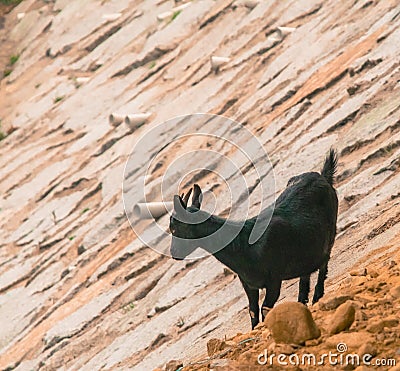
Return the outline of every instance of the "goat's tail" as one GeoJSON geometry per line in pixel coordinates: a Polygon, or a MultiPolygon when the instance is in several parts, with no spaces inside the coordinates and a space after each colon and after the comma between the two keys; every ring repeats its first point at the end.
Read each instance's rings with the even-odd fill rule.
{"type": "Polygon", "coordinates": [[[336,151],[332,148],[331,148],[328,155],[327,155],[322,169],[321,174],[328,182],[329,184],[333,185],[334,181],[334,177],[337,169],[338,156],[336,151]]]}

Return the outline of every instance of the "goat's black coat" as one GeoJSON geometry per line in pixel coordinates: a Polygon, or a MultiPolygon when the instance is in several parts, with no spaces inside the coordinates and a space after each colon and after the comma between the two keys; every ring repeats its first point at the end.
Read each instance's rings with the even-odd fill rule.
{"type": "MultiPolygon", "coordinates": [[[[327,267],[335,237],[338,206],[338,199],[332,184],[337,164],[337,155],[332,149],[326,158],[321,174],[314,172],[303,173],[290,179],[286,188],[276,201],[275,205],[266,209],[258,216],[247,220],[243,223],[229,221],[199,210],[201,194],[200,186],[195,185],[192,206],[187,207],[188,196],[184,199],[178,196],[174,196],[174,212],[170,222],[172,236],[171,254],[176,259],[183,259],[199,246],[191,243],[189,239],[197,239],[210,235],[226,224],[227,232],[237,236],[226,246],[215,252],[220,243],[215,238],[201,247],[210,252],[220,261],[238,274],[249,300],[249,308],[253,329],[259,321],[259,289],[267,288],[263,308],[272,308],[279,297],[282,280],[300,277],[298,301],[306,304],[308,300],[311,273],[319,270],[318,278],[313,298],[313,303],[317,302],[324,294],[324,283],[327,273],[327,267]],[[249,244],[249,237],[258,217],[272,215],[272,219],[260,239],[253,244],[249,244]],[[204,220],[196,224],[198,218],[204,220]]],[[[265,312],[261,315],[264,320],[265,312]]]]}

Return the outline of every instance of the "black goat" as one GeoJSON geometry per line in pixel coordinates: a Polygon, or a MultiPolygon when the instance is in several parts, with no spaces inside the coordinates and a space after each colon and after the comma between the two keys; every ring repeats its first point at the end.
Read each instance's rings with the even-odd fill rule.
{"type": "Polygon", "coordinates": [[[317,302],[324,294],[324,284],[327,274],[327,267],[335,237],[338,206],[338,201],[333,181],[337,165],[337,154],[332,148],[325,160],[321,173],[309,172],[290,178],[286,188],[276,201],[274,209],[268,207],[265,211],[273,215],[260,239],[253,244],[249,244],[249,237],[258,217],[251,218],[241,223],[228,221],[200,210],[201,198],[201,188],[195,183],[192,205],[187,207],[188,200],[192,190],[184,197],[174,196],[174,211],[170,221],[170,230],[172,234],[171,254],[174,259],[181,260],[200,247],[210,252],[221,262],[237,273],[248,297],[252,328],[259,322],[259,289],[266,288],[266,295],[262,307],[262,320],[264,320],[267,310],[273,307],[279,297],[282,281],[300,277],[298,301],[307,304],[309,294],[311,273],[319,270],[317,282],[313,298],[313,303],[317,302]],[[235,233],[235,238],[224,246],[219,246],[221,239],[217,237],[209,239],[205,238],[220,230],[226,222],[224,233],[235,233]],[[221,248],[215,252],[215,246],[221,248]]]}

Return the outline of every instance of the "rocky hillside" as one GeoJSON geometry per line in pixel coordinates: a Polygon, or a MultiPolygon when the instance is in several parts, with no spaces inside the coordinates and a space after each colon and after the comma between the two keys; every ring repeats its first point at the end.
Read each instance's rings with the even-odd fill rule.
{"type": "MultiPolygon", "coordinates": [[[[364,371],[376,369],[396,371],[400,369],[400,319],[398,315],[400,308],[400,271],[398,263],[400,255],[398,252],[395,257],[391,254],[383,256],[373,262],[362,262],[357,269],[351,271],[339,285],[338,290],[327,295],[310,308],[311,314],[300,303],[286,302],[270,311],[264,323],[260,324],[251,332],[244,334],[240,333],[229,339],[210,339],[207,344],[207,354],[181,368],[182,371],[203,370],[225,370],[229,371],[274,369],[275,370],[349,370],[364,371]]],[[[171,360],[166,366],[167,370],[181,364],[178,360],[171,360]]]]}
{"type": "MultiPolygon", "coordinates": [[[[170,244],[168,236],[151,220],[136,221],[134,233],[125,215],[121,192],[124,167],[134,145],[146,131],[173,117],[198,112],[214,113],[235,119],[257,136],[272,160],[276,195],[282,191],[290,177],[304,171],[319,170],[325,154],[332,145],[340,154],[337,186],[340,204],[337,238],[331,260],[327,291],[333,295],[346,280],[346,274],[368,255],[373,260],[398,252],[400,231],[399,177],[400,129],[400,6],[398,1],[272,1],[194,0],[175,10],[182,2],[158,0],[25,0],[0,18],[0,66],[4,76],[0,82],[1,155],[0,202],[0,369],[85,369],[154,369],[175,358],[187,363],[203,353],[209,339],[230,337],[250,329],[244,293],[238,280],[211,257],[179,263],[147,247],[137,236],[144,233],[164,252],[170,244]],[[116,127],[109,125],[108,115],[112,113],[151,112],[146,124],[134,131],[123,124],[116,127]],[[216,73],[210,70],[211,55],[230,58],[216,73]],[[291,32],[279,33],[276,27],[289,27],[291,32]]],[[[150,169],[148,196],[157,201],[159,180],[168,168],[170,160],[184,149],[212,148],[229,158],[231,149],[214,139],[200,138],[166,149],[164,159],[150,169]]],[[[166,144],[162,132],[151,140],[128,176],[133,204],[141,200],[140,181],[144,177],[146,162],[166,144]]],[[[217,173],[224,171],[216,163],[213,172],[198,172],[197,183],[211,186],[217,197],[216,213],[224,212],[230,197],[217,173]]],[[[260,181],[253,168],[243,164],[242,173],[249,179],[250,213],[256,215],[260,181]]],[[[297,280],[285,282],[280,300],[285,301],[296,298],[297,280]]],[[[392,316],[389,305],[372,308],[365,318],[392,316]]],[[[165,176],[167,198],[178,191],[173,175],[165,176]]],[[[195,169],[205,161],[203,154],[194,152],[186,166],[195,169]]],[[[239,209],[247,200],[235,193],[233,209],[239,209]]],[[[163,216],[156,222],[166,229],[170,218],[163,216]]],[[[363,331],[364,322],[358,321],[353,330],[363,331]]],[[[236,173],[231,178],[236,189],[240,180],[236,173]]],[[[363,300],[351,297],[357,307],[363,300]]],[[[219,127],[224,134],[230,128],[219,127]]],[[[313,312],[318,325],[318,312],[313,312]]]]}

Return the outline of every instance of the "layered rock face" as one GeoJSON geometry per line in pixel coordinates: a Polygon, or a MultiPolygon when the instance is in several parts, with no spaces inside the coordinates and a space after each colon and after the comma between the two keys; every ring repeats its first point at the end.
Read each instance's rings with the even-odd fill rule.
{"type": "MultiPolygon", "coordinates": [[[[149,370],[172,360],[187,362],[206,350],[206,341],[250,330],[245,294],[238,279],[212,257],[179,263],[147,247],[136,235],[143,233],[165,252],[171,241],[152,220],[138,220],[133,231],[125,215],[121,189],[124,169],[133,146],[146,131],[175,116],[200,112],[218,114],[240,122],[260,140],[273,164],[275,191],[270,197],[281,193],[290,177],[306,171],[319,170],[329,147],[337,148],[340,158],[336,185],[340,203],[337,238],[332,254],[326,293],[336,292],[346,272],[359,269],[358,259],[386,257],[399,248],[400,220],[399,191],[400,27],[400,9],[397,1],[360,1],[339,3],[335,1],[262,1],[249,6],[233,1],[198,0],[178,9],[172,1],[25,0],[0,19],[0,68],[6,72],[0,83],[0,113],[2,137],[0,144],[0,232],[0,369],[120,369],[149,370]],[[110,113],[131,114],[152,113],[139,128],[109,125],[110,113]],[[227,57],[217,70],[211,70],[210,56],[227,57]],[[288,27],[291,31],[277,32],[277,27],[288,27]]],[[[217,138],[199,137],[194,141],[167,148],[163,159],[149,169],[147,194],[156,202],[159,183],[172,158],[184,149],[211,148],[228,157],[233,153],[217,138]]],[[[128,177],[133,203],[141,201],[140,190],[148,161],[167,143],[161,132],[148,145],[128,177]]],[[[210,186],[217,197],[216,214],[225,212],[230,195],[215,173],[224,172],[216,162],[214,172],[199,172],[197,183],[210,186]]],[[[240,169],[249,181],[250,215],[256,215],[260,198],[259,175],[247,163],[240,169]]],[[[379,314],[365,331],[376,335],[389,326],[392,313],[379,314]]],[[[341,335],[349,325],[352,309],[344,308],[350,319],[330,323],[331,337],[341,335]]],[[[297,294],[297,280],[285,282],[280,301],[294,300],[297,294]]],[[[245,203],[236,173],[231,176],[235,191],[233,208],[239,210],[245,203]]],[[[196,169],[208,158],[195,151],[186,166],[196,169]]],[[[216,135],[230,135],[241,141],[240,133],[222,125],[216,135]]],[[[178,186],[172,176],[167,178],[167,195],[176,194],[178,186]]],[[[324,303],[332,311],[350,300],[344,297],[336,303],[324,303]]],[[[367,276],[353,275],[353,284],[366,285],[367,276]]],[[[169,215],[158,218],[157,223],[167,230],[169,215]]],[[[398,287],[394,285],[389,294],[398,298],[398,287]]],[[[375,301],[365,303],[372,311],[375,301]]],[[[355,306],[355,322],[359,315],[355,306]]]]}

